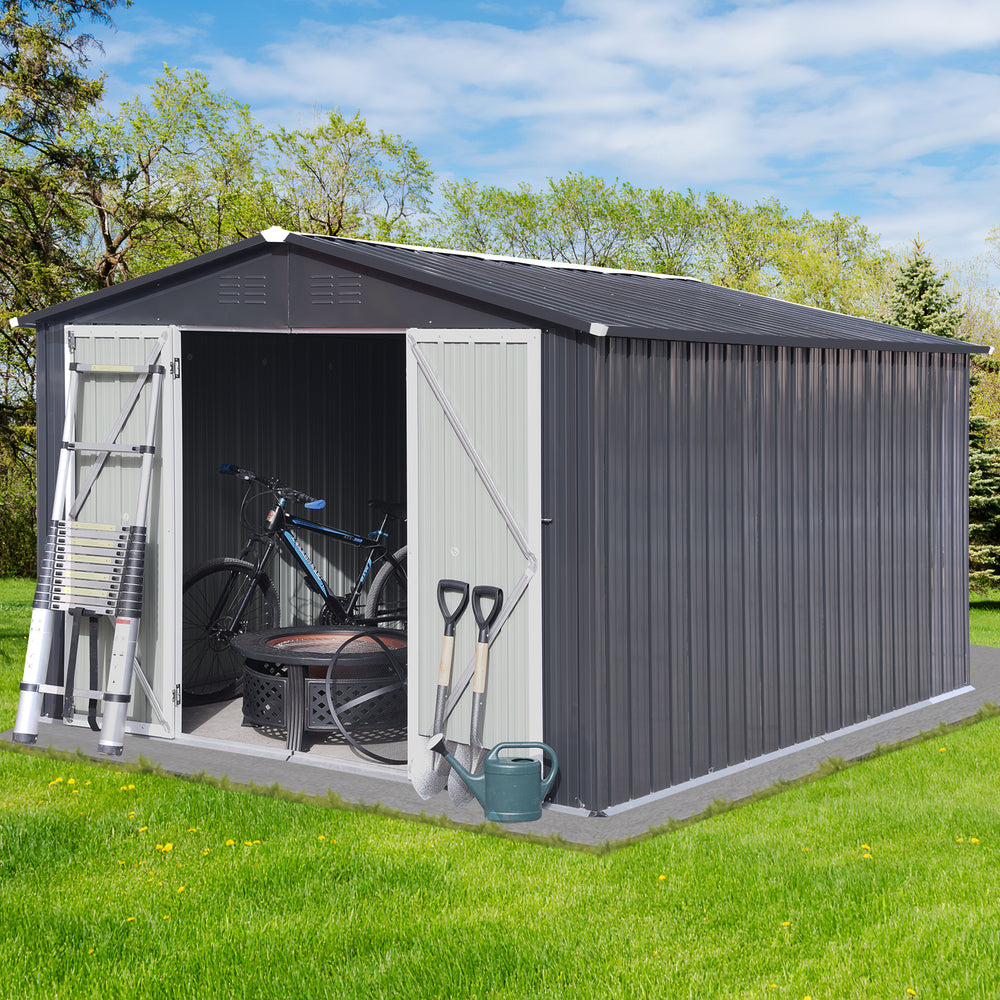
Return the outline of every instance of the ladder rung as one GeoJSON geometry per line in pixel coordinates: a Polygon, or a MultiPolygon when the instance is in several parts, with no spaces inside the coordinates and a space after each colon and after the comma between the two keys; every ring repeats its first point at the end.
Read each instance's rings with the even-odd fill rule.
{"type": "Polygon", "coordinates": [[[110,540],[116,542],[127,542],[128,532],[117,527],[111,526],[65,524],[57,527],[57,538],[72,541],[76,539],[87,539],[110,540]]]}
{"type": "Polygon", "coordinates": [[[70,370],[83,373],[116,374],[164,374],[166,370],[163,365],[147,364],[130,365],[124,364],[103,364],[71,362],[69,366],[70,370]]]}
{"type": "Polygon", "coordinates": [[[123,454],[142,454],[155,452],[154,446],[150,446],[138,444],[132,445],[118,445],[106,442],[87,442],[65,441],[61,445],[66,450],[123,454]]]}
{"type": "Polygon", "coordinates": [[[118,557],[101,554],[78,547],[73,548],[57,549],[57,565],[72,569],[79,568],[91,568],[104,567],[109,573],[124,566],[124,556],[118,557]]]}
{"type": "Polygon", "coordinates": [[[104,583],[110,586],[118,586],[124,574],[120,571],[115,573],[87,570],[75,567],[69,568],[58,566],[54,569],[53,577],[65,584],[70,584],[76,581],[95,581],[104,583]]]}
{"type": "MultiPolygon", "coordinates": [[[[37,689],[42,693],[64,696],[66,695],[65,685],[40,684],[37,689]]],[[[104,691],[96,691],[89,689],[74,687],[74,697],[79,696],[86,698],[103,699],[104,691]]]]}

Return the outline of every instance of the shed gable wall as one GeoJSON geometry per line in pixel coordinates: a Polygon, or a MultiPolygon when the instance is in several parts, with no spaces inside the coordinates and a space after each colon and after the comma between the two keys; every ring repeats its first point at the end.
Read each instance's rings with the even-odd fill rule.
{"type": "Polygon", "coordinates": [[[602,809],[968,684],[967,535],[967,359],[963,356],[708,345],[552,336],[545,343],[545,513],[554,520],[546,530],[546,737],[566,759],[561,801],[602,809]]]}

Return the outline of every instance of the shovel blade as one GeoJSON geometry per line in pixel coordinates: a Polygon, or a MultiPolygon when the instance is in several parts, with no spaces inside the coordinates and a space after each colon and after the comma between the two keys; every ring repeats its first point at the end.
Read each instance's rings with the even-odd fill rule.
{"type": "MultiPolygon", "coordinates": [[[[432,751],[425,745],[419,753],[415,755],[411,771],[411,784],[420,797],[426,800],[441,791],[446,787],[452,769],[446,758],[432,751]]],[[[455,745],[449,741],[447,745],[449,752],[455,753],[455,745]]]]}

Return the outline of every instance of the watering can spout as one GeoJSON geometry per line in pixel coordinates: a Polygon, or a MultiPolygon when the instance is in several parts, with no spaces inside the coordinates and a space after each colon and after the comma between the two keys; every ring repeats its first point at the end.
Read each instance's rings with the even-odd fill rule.
{"type": "Polygon", "coordinates": [[[428,745],[429,749],[445,758],[484,808],[486,807],[486,794],[485,790],[486,778],[485,773],[473,774],[459,762],[453,754],[449,752],[446,739],[444,733],[438,733],[430,738],[428,745]]]}

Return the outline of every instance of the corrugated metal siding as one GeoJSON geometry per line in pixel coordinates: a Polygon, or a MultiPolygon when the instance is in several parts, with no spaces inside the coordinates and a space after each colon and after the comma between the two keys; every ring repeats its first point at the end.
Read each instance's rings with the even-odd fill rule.
{"type": "MultiPolygon", "coordinates": [[[[238,522],[244,484],[217,472],[220,463],[232,462],[326,499],[326,509],[314,513],[295,507],[297,515],[364,534],[378,526],[378,516],[367,507],[369,498],[406,502],[406,465],[404,335],[300,335],[184,332],[183,339],[184,443],[184,562],[186,572],[213,556],[236,554],[247,535],[238,522]]],[[[358,549],[303,532],[301,544],[331,585],[344,593],[360,569],[358,549]]],[[[319,608],[284,559],[278,579],[283,624],[312,620],[319,608]]],[[[394,548],[405,544],[406,525],[392,521],[390,542],[394,548]]],[[[255,514],[259,520],[267,513],[259,505],[255,514]]]]}
{"type": "Polygon", "coordinates": [[[560,801],[602,809],[959,687],[968,682],[967,561],[967,361],[964,356],[709,345],[552,336],[545,338],[544,512],[555,520],[546,530],[546,737],[565,758],[560,801]]]}

